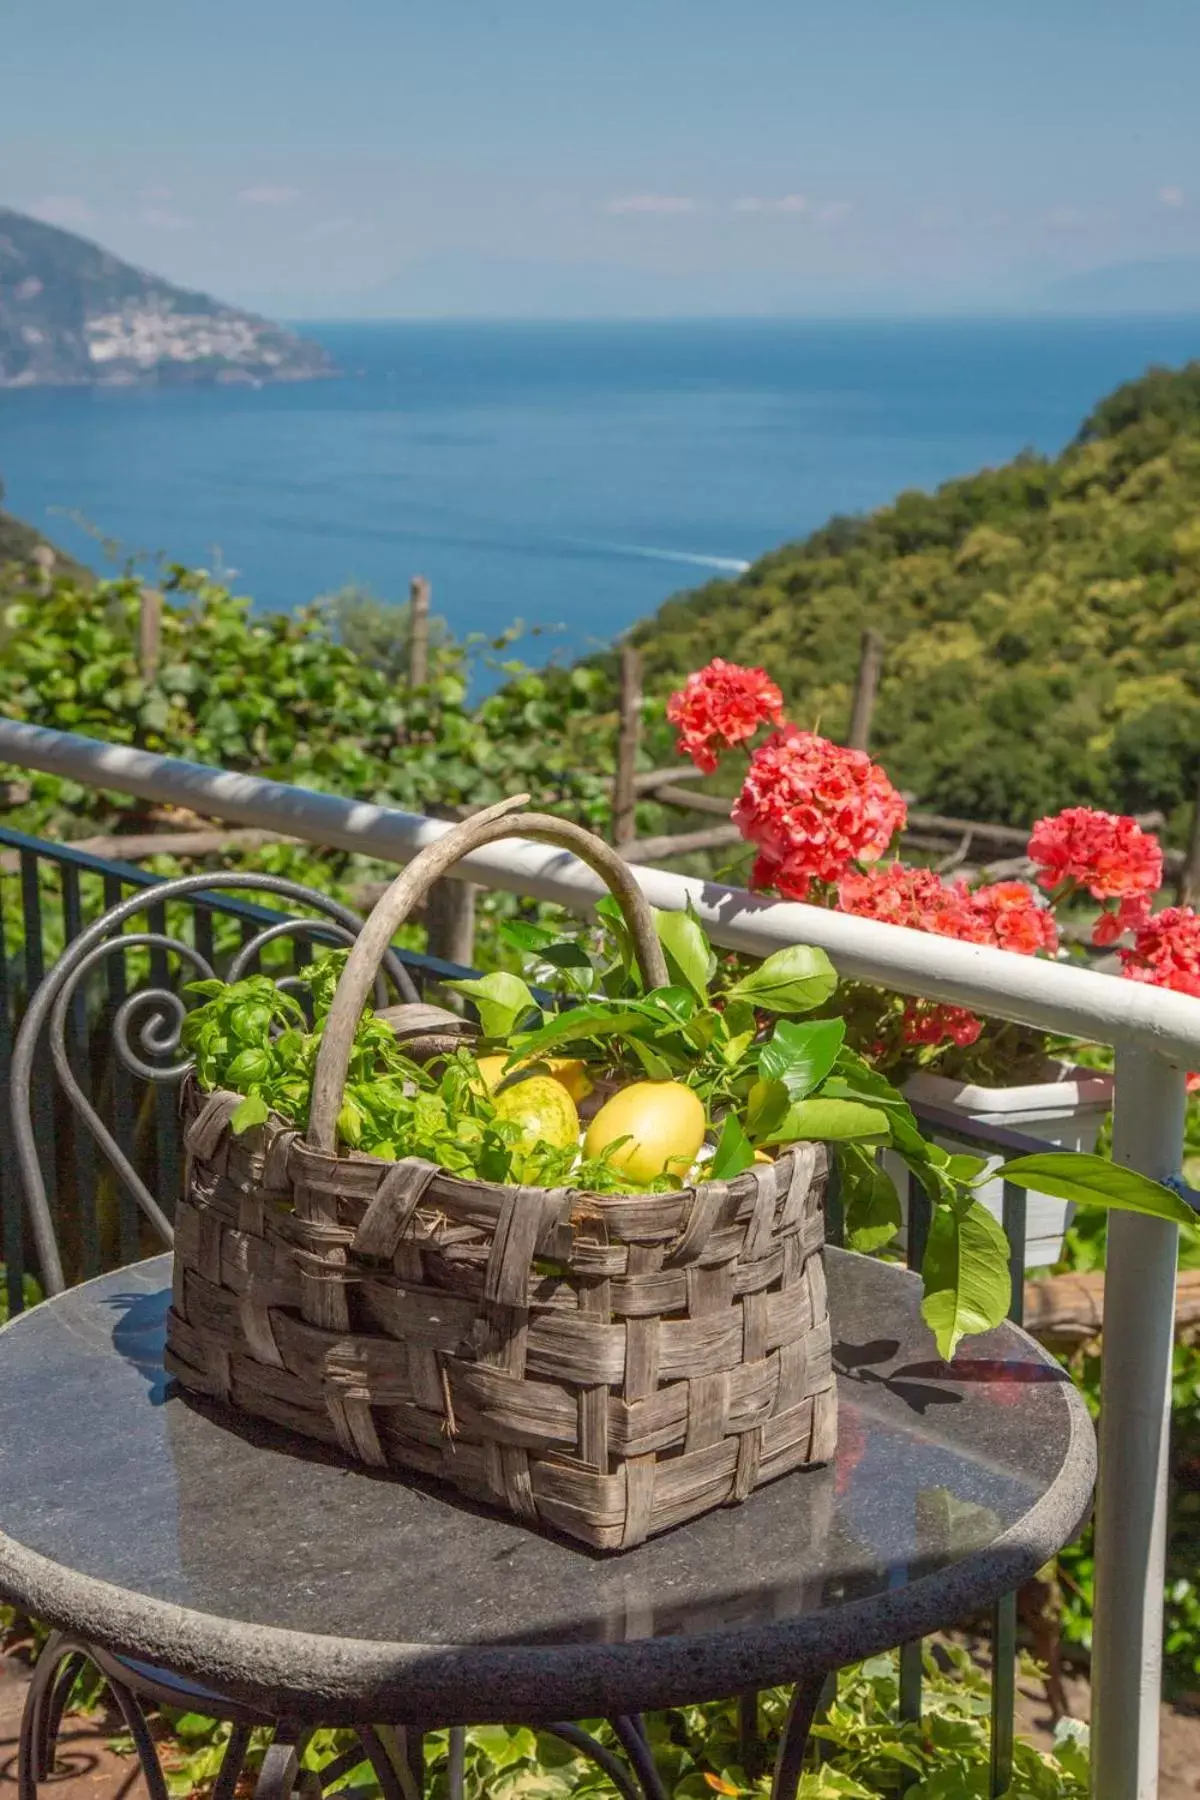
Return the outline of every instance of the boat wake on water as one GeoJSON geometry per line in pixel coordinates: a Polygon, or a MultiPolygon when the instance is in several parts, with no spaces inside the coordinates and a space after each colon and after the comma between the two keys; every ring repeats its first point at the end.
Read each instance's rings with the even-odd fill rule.
{"type": "Polygon", "coordinates": [[[594,552],[674,563],[737,574],[745,573],[752,565],[748,560],[709,554],[619,542],[579,539],[562,540],[594,552]]]}

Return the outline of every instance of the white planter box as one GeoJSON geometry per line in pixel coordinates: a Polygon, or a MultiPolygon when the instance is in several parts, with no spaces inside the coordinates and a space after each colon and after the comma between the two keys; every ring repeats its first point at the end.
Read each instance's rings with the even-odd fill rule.
{"type": "MultiPolygon", "coordinates": [[[[903,1087],[908,1100],[958,1113],[975,1122],[1023,1133],[1051,1147],[1089,1152],[1094,1150],[1100,1128],[1112,1104],[1113,1075],[1051,1062],[1042,1081],[1018,1086],[992,1088],[959,1082],[934,1073],[918,1072],[903,1087]]],[[[1059,1260],[1063,1236],[1073,1211],[1071,1204],[1031,1190],[1026,1195],[1025,1268],[1049,1265],[1059,1260]]],[[[981,1200],[999,1221],[1002,1216],[1003,1183],[998,1179],[985,1181],[978,1191],[981,1200]]],[[[981,1147],[947,1133],[934,1132],[935,1140],[949,1150],[983,1154],[981,1147]]],[[[883,1158],[906,1205],[906,1167],[889,1151],[883,1158]]],[[[1007,1159],[1000,1154],[988,1158],[993,1169],[1007,1159]]]]}

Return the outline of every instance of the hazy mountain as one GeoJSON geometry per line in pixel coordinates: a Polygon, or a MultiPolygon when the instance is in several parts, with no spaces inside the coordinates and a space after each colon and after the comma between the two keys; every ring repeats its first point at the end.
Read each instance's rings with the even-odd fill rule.
{"type": "Polygon", "coordinates": [[[183,289],[120,260],[84,238],[0,206],[0,387],[60,384],[304,380],[334,372],[323,348],[253,314],[225,305],[207,295],[183,289]]]}
{"type": "Polygon", "coordinates": [[[1116,264],[1063,277],[1044,288],[1038,299],[1055,311],[1085,314],[1183,314],[1200,312],[1200,257],[1176,257],[1116,264]]]}

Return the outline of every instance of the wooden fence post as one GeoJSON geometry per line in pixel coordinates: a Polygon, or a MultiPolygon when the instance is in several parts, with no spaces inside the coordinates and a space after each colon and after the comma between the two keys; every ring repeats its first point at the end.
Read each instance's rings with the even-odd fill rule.
{"type": "Polygon", "coordinates": [[[148,684],[153,683],[157,674],[160,658],[162,613],[163,601],[161,593],[149,588],[142,588],[140,598],[139,625],[139,662],[142,678],[148,684]]]}
{"type": "Polygon", "coordinates": [[[1177,887],[1177,901],[1179,905],[1200,905],[1200,775],[1198,775],[1189,841],[1177,887]]]}
{"type": "Polygon", "coordinates": [[[860,658],[856,679],[847,743],[849,747],[865,751],[869,749],[871,726],[883,657],[884,644],[882,636],[869,627],[862,634],[860,658]]]}
{"type": "MultiPolygon", "coordinates": [[[[445,878],[433,883],[426,900],[425,915],[428,954],[468,968],[474,966],[477,885],[467,881],[445,878]]],[[[428,816],[456,820],[463,816],[457,807],[435,805],[428,806],[428,816]]],[[[460,995],[450,995],[446,1002],[458,1011],[464,1010],[460,995]]]]}
{"type": "Polygon", "coordinates": [[[430,582],[424,576],[415,575],[410,583],[409,682],[410,688],[418,688],[425,685],[428,679],[429,618],[431,593],[430,582]]]}
{"type": "Polygon", "coordinates": [[[632,841],[636,834],[636,790],[634,778],[640,739],[642,691],[642,657],[639,651],[628,645],[621,648],[620,659],[619,725],[612,805],[612,836],[615,846],[632,841]]]}

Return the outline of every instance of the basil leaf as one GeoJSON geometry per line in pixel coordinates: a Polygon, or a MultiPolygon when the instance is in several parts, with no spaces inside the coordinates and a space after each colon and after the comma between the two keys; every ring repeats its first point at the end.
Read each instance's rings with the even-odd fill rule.
{"type": "Polygon", "coordinates": [[[934,1209],[922,1269],[925,1294],[920,1311],[935,1337],[939,1354],[947,1361],[952,1359],[962,1336],[987,1331],[1005,1318],[1010,1302],[1009,1244],[1002,1228],[978,1200],[970,1199],[934,1209]]]}
{"type": "Polygon", "coordinates": [[[837,975],[825,952],[817,947],[797,945],[776,952],[730,988],[730,997],[746,1000],[753,1006],[780,1013],[801,1013],[813,1010],[831,996],[837,985],[837,975]]]}
{"type": "Polygon", "coordinates": [[[269,1108],[266,1101],[261,1094],[255,1093],[245,1097],[240,1103],[231,1116],[230,1127],[234,1134],[238,1135],[255,1125],[265,1123],[269,1116],[269,1108]]]}
{"type": "Polygon", "coordinates": [[[1194,1227],[1200,1224],[1200,1219],[1187,1202],[1166,1186],[1137,1171],[1119,1165],[1098,1156],[1076,1152],[1046,1152],[1018,1158],[1002,1166],[996,1174],[1020,1187],[1029,1188],[1082,1205],[1135,1212],[1194,1227]]]}

